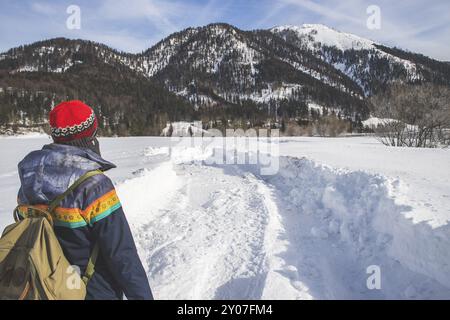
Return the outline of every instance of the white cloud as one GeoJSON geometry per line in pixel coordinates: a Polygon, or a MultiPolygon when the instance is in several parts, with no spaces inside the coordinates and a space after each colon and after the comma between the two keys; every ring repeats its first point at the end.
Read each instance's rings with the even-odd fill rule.
{"type": "MultiPolygon", "coordinates": [[[[308,0],[282,0],[280,1],[286,5],[293,5],[298,7],[302,9],[306,9],[310,11],[320,15],[334,21],[340,21],[344,20],[350,22],[358,24],[361,22],[361,19],[350,14],[346,11],[340,10],[336,10],[336,6],[332,5],[327,5],[327,6],[319,4],[319,3],[308,0]]],[[[342,3],[346,1],[344,1],[338,1],[342,3]]]]}
{"type": "Polygon", "coordinates": [[[31,8],[34,12],[46,15],[51,15],[57,13],[57,10],[55,6],[54,5],[50,5],[46,3],[34,2],[31,4],[31,8]]]}
{"type": "Polygon", "coordinates": [[[377,5],[381,7],[381,30],[370,30],[366,28],[366,20],[368,16],[366,12],[367,6],[374,3],[373,1],[355,0],[340,1],[336,0],[330,0],[323,4],[317,1],[305,0],[277,0],[277,4],[281,5],[276,16],[269,10],[266,18],[262,20],[267,25],[273,18],[273,24],[300,24],[305,22],[312,23],[322,23],[342,31],[356,34],[390,46],[395,46],[412,51],[425,54],[440,60],[450,60],[450,47],[448,43],[450,36],[450,2],[443,0],[428,4],[418,0],[410,0],[406,2],[396,2],[385,0],[377,1],[377,5]]]}
{"type": "Polygon", "coordinates": [[[151,26],[161,32],[168,33],[179,31],[180,27],[184,19],[195,12],[202,12],[202,7],[194,5],[190,5],[181,1],[147,0],[129,0],[125,1],[119,0],[104,0],[98,9],[99,15],[104,19],[111,21],[128,21],[135,22],[138,20],[146,21],[149,25],[149,30],[151,26]]]}
{"type": "Polygon", "coordinates": [[[91,39],[97,41],[104,40],[106,44],[132,52],[138,52],[149,48],[151,44],[155,43],[174,32],[179,31],[187,27],[203,25],[208,23],[218,21],[227,5],[224,1],[212,0],[203,5],[197,4],[190,4],[180,1],[154,0],[130,0],[126,1],[116,0],[103,0],[98,8],[95,9],[97,14],[102,17],[102,25],[109,23],[117,25],[120,21],[121,25],[140,23],[139,30],[133,30],[123,29],[119,33],[103,32],[90,32],[86,30],[84,34],[91,39]],[[147,23],[149,28],[144,28],[147,23]]]}
{"type": "Polygon", "coordinates": [[[16,2],[24,5],[24,10],[20,10],[15,7],[2,7],[0,14],[0,28],[9,31],[0,35],[1,50],[5,50],[12,46],[60,36],[95,40],[125,51],[136,52],[143,50],[172,33],[190,26],[194,27],[214,22],[233,22],[246,29],[266,28],[281,24],[322,23],[342,31],[356,34],[389,45],[425,54],[441,60],[450,60],[450,47],[448,43],[450,36],[450,4],[448,0],[435,0],[429,4],[419,0],[400,1],[396,2],[385,0],[374,1],[370,0],[322,0],[250,0],[243,3],[232,0],[187,1],[181,0],[101,0],[95,1],[77,0],[82,10],[82,29],[76,32],[67,30],[65,26],[66,12],[64,6],[72,2],[52,2],[44,0],[30,2],[16,2]],[[381,30],[370,30],[366,28],[367,6],[374,3],[381,7],[382,25],[381,30]]]}

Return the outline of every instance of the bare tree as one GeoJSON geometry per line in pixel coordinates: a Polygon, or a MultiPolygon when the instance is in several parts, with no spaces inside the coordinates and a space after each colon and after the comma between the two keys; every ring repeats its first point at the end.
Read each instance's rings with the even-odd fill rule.
{"type": "Polygon", "coordinates": [[[383,144],[393,146],[420,147],[437,147],[449,145],[450,115],[450,88],[446,86],[438,86],[430,84],[420,85],[415,85],[393,84],[388,92],[379,94],[371,98],[373,115],[380,118],[379,124],[373,128],[378,138],[383,144]]]}
{"type": "Polygon", "coordinates": [[[338,136],[349,131],[350,125],[348,121],[340,119],[334,115],[327,115],[319,119],[315,124],[315,130],[319,136],[326,137],[324,136],[334,137],[338,136]]]}
{"type": "Polygon", "coordinates": [[[287,124],[285,132],[286,137],[287,136],[300,136],[301,134],[301,128],[298,124],[298,123],[292,120],[287,124]]]}

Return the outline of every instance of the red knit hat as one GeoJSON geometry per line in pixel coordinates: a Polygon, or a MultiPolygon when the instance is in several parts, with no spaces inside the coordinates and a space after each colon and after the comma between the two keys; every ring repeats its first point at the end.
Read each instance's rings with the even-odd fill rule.
{"type": "Polygon", "coordinates": [[[49,118],[51,130],[51,134],[55,142],[66,142],[82,138],[91,137],[96,133],[98,122],[93,109],[79,100],[73,100],[60,103],[49,112],[49,118]]]}

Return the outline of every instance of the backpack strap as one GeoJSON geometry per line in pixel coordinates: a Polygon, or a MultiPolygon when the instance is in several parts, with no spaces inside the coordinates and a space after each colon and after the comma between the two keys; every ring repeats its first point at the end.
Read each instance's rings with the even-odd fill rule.
{"type": "Polygon", "coordinates": [[[95,171],[90,171],[86,173],[83,175],[71,185],[70,186],[65,192],[58,196],[53,200],[50,203],[48,207],[48,212],[52,214],[55,209],[65,197],[71,193],[80,185],[89,178],[96,175],[104,173],[100,170],[93,170],[95,171]]]}
{"type": "MultiPolygon", "coordinates": [[[[55,209],[65,197],[76,189],[80,185],[89,178],[99,174],[103,174],[102,170],[93,170],[95,171],[90,171],[81,176],[78,180],[73,183],[65,192],[57,197],[49,204],[48,211],[51,215],[55,209]]],[[[95,271],[95,267],[96,261],[98,257],[99,251],[99,246],[98,241],[94,246],[94,247],[88,262],[85,273],[82,278],[82,279],[86,286],[93,275],[95,271]]]]}
{"type": "Polygon", "coordinates": [[[98,242],[97,242],[94,247],[90,257],[84,274],[82,278],[82,279],[86,286],[87,286],[89,281],[92,277],[95,272],[95,267],[96,261],[98,257],[99,253],[99,246],[98,242]]]}

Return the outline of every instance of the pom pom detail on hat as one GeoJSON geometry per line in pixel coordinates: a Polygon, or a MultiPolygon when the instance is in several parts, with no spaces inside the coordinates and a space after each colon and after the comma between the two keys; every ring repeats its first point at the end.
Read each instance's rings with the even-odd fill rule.
{"type": "Polygon", "coordinates": [[[73,100],[60,103],[49,112],[49,119],[51,130],[51,134],[55,142],[66,142],[78,139],[94,136],[97,130],[98,122],[93,109],[79,100],[73,100]]]}

